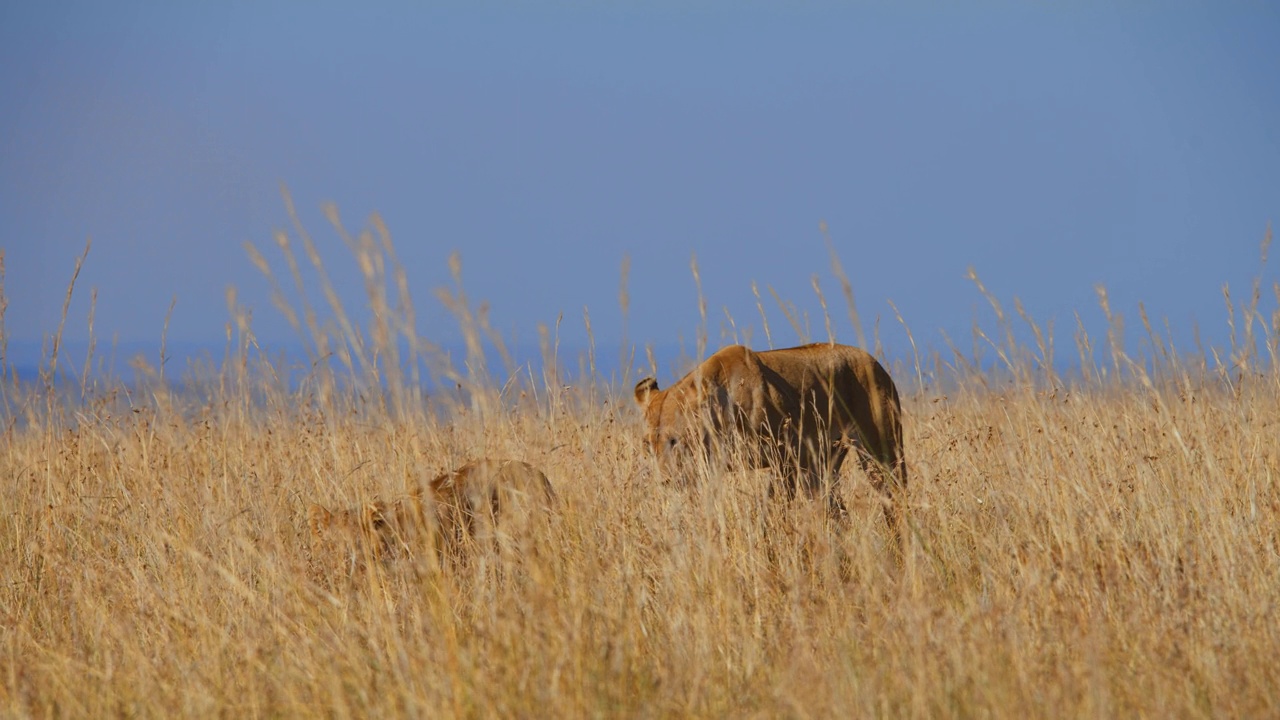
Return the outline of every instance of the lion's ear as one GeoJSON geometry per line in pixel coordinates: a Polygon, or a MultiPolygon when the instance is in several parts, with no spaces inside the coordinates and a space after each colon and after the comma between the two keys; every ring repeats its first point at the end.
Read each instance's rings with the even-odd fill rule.
{"type": "Polygon", "coordinates": [[[308,510],[308,524],[311,532],[314,537],[319,537],[328,529],[332,522],[333,515],[329,510],[318,504],[311,504],[308,510]]]}
{"type": "Polygon", "coordinates": [[[655,378],[649,377],[643,379],[636,384],[634,392],[636,401],[642,406],[647,405],[652,394],[658,392],[659,388],[655,378]]]}

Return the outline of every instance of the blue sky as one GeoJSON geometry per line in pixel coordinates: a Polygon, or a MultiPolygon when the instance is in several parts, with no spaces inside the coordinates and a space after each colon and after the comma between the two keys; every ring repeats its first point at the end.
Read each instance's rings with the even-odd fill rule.
{"type": "MultiPolygon", "coordinates": [[[[65,331],[72,343],[86,339],[89,289],[97,288],[97,337],[158,347],[166,310],[177,295],[169,342],[222,347],[229,284],[251,308],[258,337],[269,344],[294,339],[241,246],[251,240],[282,270],[271,232],[288,225],[278,187],[287,184],[351,311],[363,317],[363,289],[354,263],[318,208],[331,199],[354,230],[381,212],[407,268],[424,335],[449,345],[458,333],[432,291],[449,282],[447,257],[459,250],[469,296],[490,302],[494,325],[524,344],[563,313],[564,345],[581,346],[584,306],[601,347],[617,347],[624,334],[618,300],[620,265],[631,258],[629,340],[660,345],[694,338],[700,321],[689,256],[698,255],[716,346],[727,310],[758,347],[764,343],[751,282],[809,312],[814,336],[826,338],[810,279],[816,273],[834,306],[837,337],[854,341],[818,225],[823,221],[853,283],[864,324],[876,322],[891,355],[910,352],[887,302],[895,302],[922,345],[940,347],[943,331],[967,348],[974,317],[990,319],[965,270],[971,265],[1008,308],[1016,295],[1037,320],[1054,320],[1060,355],[1072,356],[1073,311],[1102,332],[1094,285],[1105,284],[1137,343],[1136,302],[1170,323],[1180,345],[1190,350],[1193,322],[1210,341],[1226,342],[1223,283],[1241,297],[1259,269],[1258,244],[1280,206],[1280,14],[1264,3],[717,3],[384,3],[371,8],[298,2],[6,4],[0,15],[0,241],[5,253],[8,334],[19,355],[56,330],[67,279],[87,236],[94,238],[65,331]]],[[[796,340],[776,306],[769,309],[776,345],[796,340]]],[[[1268,302],[1276,270],[1261,269],[1268,302]]]]}

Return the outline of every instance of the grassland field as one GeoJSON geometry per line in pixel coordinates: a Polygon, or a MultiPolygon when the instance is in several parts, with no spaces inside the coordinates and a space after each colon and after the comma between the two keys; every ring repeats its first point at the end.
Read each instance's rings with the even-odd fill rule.
{"type": "MultiPolygon", "coordinates": [[[[374,320],[345,330],[341,306],[325,326],[304,299],[287,305],[316,355],[335,359],[299,383],[255,352],[248,320],[234,313],[228,357],[178,387],[141,361],[135,383],[66,381],[53,354],[36,381],[4,380],[0,518],[0,716],[13,717],[891,717],[1278,717],[1280,713],[1280,378],[1277,320],[1247,303],[1232,314],[1233,348],[1187,356],[1153,338],[1148,356],[1132,358],[1103,339],[1076,338],[1098,360],[1068,380],[1036,360],[1043,349],[996,340],[999,366],[981,371],[958,357],[892,366],[904,394],[910,537],[903,558],[894,558],[877,497],[851,462],[839,484],[851,514],[847,524],[834,523],[820,500],[769,498],[769,471],[708,467],[688,485],[664,480],[646,449],[630,389],[584,379],[566,386],[549,367],[511,383],[437,364],[432,372],[467,389],[463,403],[427,393],[415,369],[433,362],[396,295],[404,280],[379,230],[350,242],[369,278],[374,320]],[[440,472],[479,457],[521,458],[545,470],[558,500],[548,515],[504,526],[503,542],[483,546],[463,565],[400,557],[351,573],[313,545],[305,519],[309,502],[346,506],[400,493],[440,472]]],[[[460,294],[443,293],[475,348],[494,339],[460,294]]]]}

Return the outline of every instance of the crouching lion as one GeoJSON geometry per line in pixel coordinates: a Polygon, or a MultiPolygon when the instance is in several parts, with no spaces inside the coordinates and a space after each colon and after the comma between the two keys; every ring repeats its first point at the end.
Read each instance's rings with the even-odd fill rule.
{"type": "MultiPolygon", "coordinates": [[[[660,390],[654,378],[644,378],[635,387],[635,399],[642,408],[647,428],[646,442],[664,466],[678,465],[700,452],[709,458],[730,438],[743,441],[736,447],[751,466],[775,468],[789,497],[802,485],[811,494],[821,489],[824,475],[834,481],[850,449],[854,447],[876,490],[885,497],[885,516],[895,543],[901,543],[899,516],[904,503],[907,477],[904,459],[900,399],[894,383],[882,365],[863,349],[831,343],[816,343],[799,347],[758,352],[736,345],[721,349],[668,389],[660,390]]],[[[834,493],[828,497],[833,511],[843,513],[843,505],[834,493]]]]}
{"type": "Polygon", "coordinates": [[[500,516],[507,516],[518,510],[526,513],[549,509],[556,498],[551,483],[541,470],[523,461],[485,459],[472,462],[440,475],[407,496],[391,502],[379,500],[352,508],[332,511],[318,504],[311,504],[308,513],[308,522],[315,544],[329,543],[346,552],[353,567],[361,565],[365,556],[380,559],[400,551],[413,551],[429,542],[447,559],[461,559],[469,542],[492,534],[500,516]]]}

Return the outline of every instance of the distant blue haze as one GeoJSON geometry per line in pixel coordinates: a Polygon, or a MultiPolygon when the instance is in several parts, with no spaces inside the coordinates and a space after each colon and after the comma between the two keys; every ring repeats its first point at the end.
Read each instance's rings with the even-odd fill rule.
{"type": "MultiPolygon", "coordinates": [[[[272,304],[269,285],[248,260],[242,242],[259,247],[296,307],[298,299],[273,233],[284,229],[298,243],[278,188],[287,184],[348,312],[364,324],[369,308],[358,266],[319,208],[333,200],[353,233],[376,211],[388,225],[418,310],[418,332],[442,346],[461,347],[458,325],[432,293],[450,282],[447,257],[458,250],[468,298],[489,303],[492,325],[523,351],[537,348],[538,325],[561,326],[562,357],[575,358],[588,345],[582,311],[589,310],[601,368],[615,368],[624,343],[657,347],[664,379],[674,376],[679,343],[693,352],[701,321],[690,258],[697,255],[711,348],[724,342],[730,327],[764,347],[755,282],[777,346],[798,342],[770,291],[807,317],[813,339],[828,335],[812,281],[817,276],[839,341],[856,342],[820,223],[844,263],[867,336],[877,327],[889,357],[908,362],[912,350],[889,302],[897,306],[923,351],[973,348],[973,323],[998,336],[989,306],[965,274],[971,265],[1029,340],[1013,309],[1016,296],[1036,321],[1053,324],[1060,363],[1075,363],[1075,312],[1096,340],[1106,336],[1094,286],[1103,285],[1125,322],[1127,347],[1141,343],[1138,301],[1182,349],[1229,342],[1223,285],[1239,304],[1260,277],[1264,320],[1276,310],[1275,264],[1260,265],[1259,246],[1280,205],[1280,12],[1266,3],[505,3],[355,4],[280,2],[164,3],[120,2],[9,3],[0,12],[0,226],[11,362],[30,370],[58,323],[75,256],[94,238],[63,331],[70,349],[88,342],[91,291],[97,290],[92,329],[101,353],[114,341],[156,353],[170,301],[177,298],[167,336],[172,347],[222,357],[232,285],[263,347],[297,348],[298,336],[272,304]],[[623,259],[629,260],[627,322],[619,303],[623,259]]],[[[324,308],[316,276],[300,255],[310,302],[324,308]]]]}

